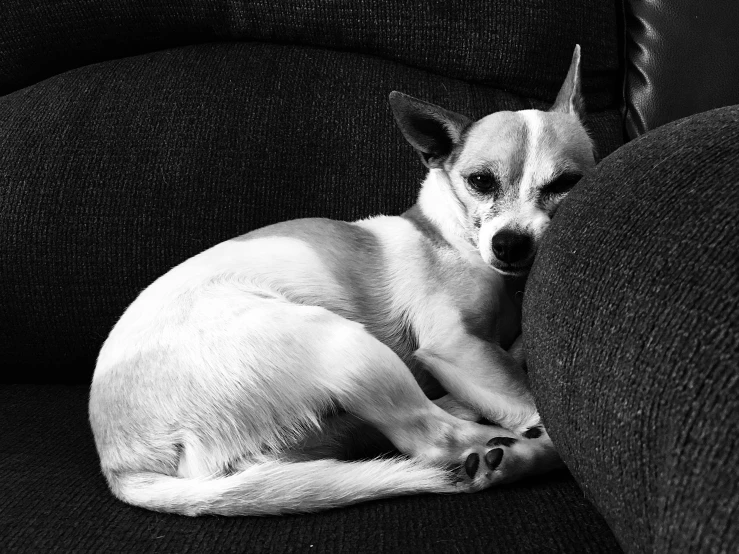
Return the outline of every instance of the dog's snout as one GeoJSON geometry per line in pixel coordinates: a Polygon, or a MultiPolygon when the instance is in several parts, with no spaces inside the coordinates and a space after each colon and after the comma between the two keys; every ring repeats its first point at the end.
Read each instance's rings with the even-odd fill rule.
{"type": "Polygon", "coordinates": [[[530,257],[532,252],[533,244],[531,237],[527,234],[508,229],[504,229],[497,232],[492,239],[492,249],[495,256],[500,261],[511,264],[523,261],[530,257]]]}

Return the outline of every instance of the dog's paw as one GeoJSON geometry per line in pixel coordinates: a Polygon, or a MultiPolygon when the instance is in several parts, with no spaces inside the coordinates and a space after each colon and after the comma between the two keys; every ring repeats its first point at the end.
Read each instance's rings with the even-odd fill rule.
{"type": "Polygon", "coordinates": [[[509,449],[520,439],[504,436],[494,436],[486,442],[482,448],[475,448],[467,450],[464,455],[464,462],[455,467],[457,477],[455,485],[460,492],[475,492],[489,487],[501,481],[505,475],[500,468],[509,464],[505,456],[510,456],[509,449]]]}
{"type": "Polygon", "coordinates": [[[461,466],[457,468],[457,478],[455,486],[459,492],[475,492],[487,488],[495,483],[495,473],[502,462],[505,454],[503,449],[499,448],[491,448],[482,455],[477,452],[471,452],[461,466]]]}
{"type": "Polygon", "coordinates": [[[487,441],[484,448],[469,451],[463,463],[456,468],[457,480],[455,484],[459,492],[475,492],[496,485],[516,481],[522,478],[551,470],[561,466],[561,461],[544,429],[537,427],[531,434],[537,437],[528,437],[494,436],[487,441]]]}

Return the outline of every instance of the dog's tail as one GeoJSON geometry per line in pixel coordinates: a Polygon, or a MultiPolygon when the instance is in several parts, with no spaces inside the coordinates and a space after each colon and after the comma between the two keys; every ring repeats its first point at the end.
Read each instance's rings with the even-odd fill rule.
{"type": "Polygon", "coordinates": [[[278,461],[259,462],[231,475],[202,478],[184,478],[149,472],[136,472],[106,473],[113,493],[124,502],[157,511],[193,516],[205,514],[234,515],[271,515],[321,510],[384,497],[425,492],[454,492],[452,474],[444,469],[420,461],[401,458],[390,458],[353,462],[344,462],[328,459],[294,463],[278,461]]]}

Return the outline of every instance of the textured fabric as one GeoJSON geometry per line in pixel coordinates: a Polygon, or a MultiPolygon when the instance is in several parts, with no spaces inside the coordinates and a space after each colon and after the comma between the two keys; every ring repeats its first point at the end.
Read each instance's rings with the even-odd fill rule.
{"type": "Polygon", "coordinates": [[[692,0],[625,0],[625,81],[624,85],[625,125],[629,137],[633,138],[668,122],[710,109],[739,103],[739,36],[739,3],[734,0],[713,0],[709,2],[696,2],[692,0]]]}
{"type": "MultiPolygon", "coordinates": [[[[396,128],[387,103],[388,93],[395,88],[477,118],[496,110],[547,106],[492,89],[445,78],[378,58],[319,49],[252,43],[222,43],[181,48],[103,63],[74,70],[0,98],[0,280],[4,285],[0,295],[0,336],[5,382],[89,382],[98,350],[117,318],[143,288],[176,264],[214,244],[275,221],[310,215],[352,219],[379,213],[400,213],[414,202],[423,167],[396,128]]],[[[617,147],[619,138],[617,111],[591,113],[590,125],[603,153],[617,147]]]]}
{"type": "Polygon", "coordinates": [[[186,44],[230,40],[251,40],[316,46],[369,54],[449,76],[496,86],[525,96],[553,101],[576,42],[582,44],[585,72],[584,87],[591,96],[591,110],[614,106],[619,89],[616,13],[614,3],[583,0],[561,0],[555,3],[539,0],[511,0],[492,2],[488,0],[441,1],[391,0],[336,1],[312,0],[118,0],[109,3],[97,0],[4,0],[0,18],[0,95],[65,70],[91,63],[186,44]]]}
{"type": "Polygon", "coordinates": [[[185,517],[154,513],[127,505],[115,499],[109,492],[101,474],[87,418],[87,387],[13,385],[0,387],[0,415],[4,424],[0,442],[0,540],[3,553],[90,552],[270,552],[363,553],[392,552],[525,552],[596,553],[621,552],[610,530],[567,473],[559,472],[543,478],[480,493],[458,496],[426,495],[371,502],[313,515],[257,518],[185,517]]]}
{"type": "Polygon", "coordinates": [[[606,518],[623,547],[630,552],[734,552],[739,541],[739,444],[736,431],[739,397],[739,106],[708,112],[661,127],[624,146],[601,163],[594,175],[575,189],[559,209],[532,270],[524,302],[524,337],[535,395],[550,434],[571,471],[606,518]]]}

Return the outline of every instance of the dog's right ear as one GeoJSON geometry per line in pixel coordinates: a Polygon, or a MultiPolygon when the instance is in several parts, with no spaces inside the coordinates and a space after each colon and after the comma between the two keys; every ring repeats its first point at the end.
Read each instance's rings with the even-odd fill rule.
{"type": "Polygon", "coordinates": [[[397,123],[403,135],[419,154],[424,164],[430,168],[441,168],[444,162],[451,153],[455,145],[459,143],[464,129],[471,124],[471,120],[462,115],[423,101],[397,91],[392,91],[389,97],[390,105],[397,123]]]}
{"type": "Polygon", "coordinates": [[[583,100],[581,92],[581,82],[580,69],[581,49],[578,43],[575,46],[568,73],[555,101],[550,110],[563,113],[576,115],[580,118],[583,114],[583,100]]]}

